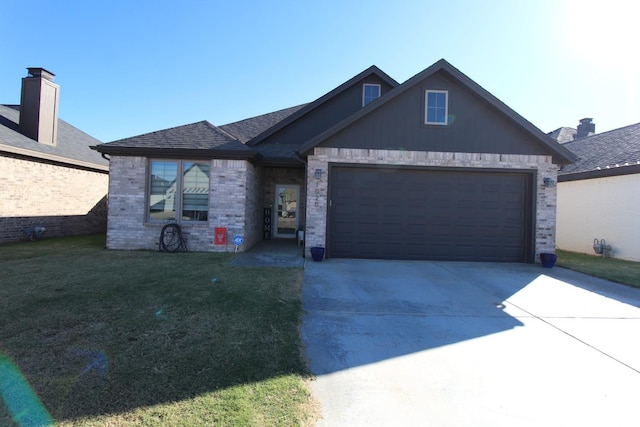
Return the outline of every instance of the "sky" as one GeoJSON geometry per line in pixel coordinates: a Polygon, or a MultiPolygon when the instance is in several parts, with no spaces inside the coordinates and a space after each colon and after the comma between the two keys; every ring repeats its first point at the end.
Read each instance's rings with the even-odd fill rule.
{"type": "Polygon", "coordinates": [[[640,56],[638,52],[640,3],[627,0],[454,0],[440,1],[424,0],[220,1],[72,0],[0,0],[0,104],[19,104],[21,79],[27,75],[26,67],[41,67],[53,72],[60,89],[59,117],[104,142],[204,120],[221,125],[315,100],[373,64],[401,83],[443,58],[546,133],[562,126],[576,127],[580,118],[593,117],[598,133],[640,122],[640,56]]]}

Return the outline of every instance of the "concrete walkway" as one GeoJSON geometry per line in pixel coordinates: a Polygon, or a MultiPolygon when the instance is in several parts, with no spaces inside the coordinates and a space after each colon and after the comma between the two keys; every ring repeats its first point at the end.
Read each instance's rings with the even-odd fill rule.
{"type": "Polygon", "coordinates": [[[640,385],[640,291],[559,268],[545,269],[537,265],[349,260],[332,260],[305,263],[304,306],[306,312],[302,333],[311,368],[317,376],[312,389],[322,406],[322,417],[317,426],[638,426],[637,409],[640,385]]]}
{"type": "Polygon", "coordinates": [[[274,239],[262,241],[248,251],[238,254],[229,264],[233,266],[258,267],[303,267],[305,259],[302,256],[302,247],[297,245],[294,239],[274,239]]]}

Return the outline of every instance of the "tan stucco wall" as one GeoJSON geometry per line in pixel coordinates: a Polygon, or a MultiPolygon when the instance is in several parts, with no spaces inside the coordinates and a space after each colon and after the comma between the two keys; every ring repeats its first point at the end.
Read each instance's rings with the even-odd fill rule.
{"type": "Polygon", "coordinates": [[[539,253],[555,251],[556,202],[556,187],[544,187],[543,178],[557,179],[557,167],[553,164],[550,156],[493,154],[487,153],[459,153],[361,149],[349,149],[314,147],[314,154],[308,157],[306,247],[308,252],[312,246],[326,246],[328,167],[330,163],[347,163],[397,165],[425,167],[460,167],[502,169],[528,169],[537,171],[536,195],[535,258],[537,263],[539,253]],[[315,179],[314,172],[317,168],[323,171],[321,180],[315,179]]]}
{"type": "Polygon", "coordinates": [[[16,241],[25,238],[24,229],[31,224],[37,224],[45,226],[47,230],[45,236],[61,236],[104,231],[106,223],[106,212],[104,208],[108,187],[108,172],[99,172],[22,158],[0,155],[0,242],[16,241]]]}
{"type": "Polygon", "coordinates": [[[628,175],[564,182],[558,183],[557,245],[559,249],[595,255],[593,244],[594,239],[605,239],[607,244],[612,246],[612,257],[636,261],[640,261],[640,174],[628,175]]]}

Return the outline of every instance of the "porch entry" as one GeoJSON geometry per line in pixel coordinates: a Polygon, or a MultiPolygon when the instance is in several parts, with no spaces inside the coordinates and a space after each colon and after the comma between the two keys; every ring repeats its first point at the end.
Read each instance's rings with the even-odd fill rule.
{"type": "Polygon", "coordinates": [[[274,236],[282,238],[295,238],[299,222],[298,223],[299,213],[298,209],[299,203],[299,185],[293,185],[286,184],[282,185],[276,185],[275,198],[275,219],[274,236]]]}

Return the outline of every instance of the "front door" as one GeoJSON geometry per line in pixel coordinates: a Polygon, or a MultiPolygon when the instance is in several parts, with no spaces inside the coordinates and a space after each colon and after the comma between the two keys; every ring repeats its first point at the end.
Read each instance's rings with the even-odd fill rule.
{"type": "Polygon", "coordinates": [[[276,214],[274,232],[274,237],[295,238],[298,225],[299,185],[276,185],[275,198],[276,214]]]}

